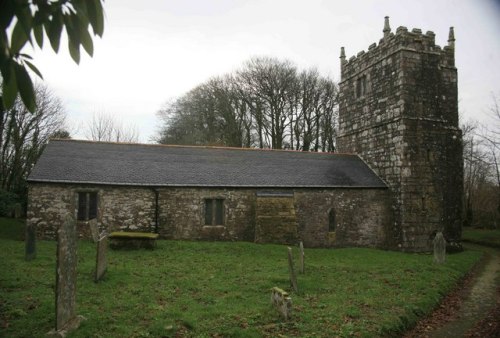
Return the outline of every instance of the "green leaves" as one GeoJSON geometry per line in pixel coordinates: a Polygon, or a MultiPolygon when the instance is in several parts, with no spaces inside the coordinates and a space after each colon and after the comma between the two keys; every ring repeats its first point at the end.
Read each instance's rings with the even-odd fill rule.
{"type": "Polygon", "coordinates": [[[46,26],[45,25],[45,30],[49,38],[52,47],[54,52],[58,53],[59,49],[61,34],[64,24],[63,19],[62,10],[53,13],[52,20],[48,22],[46,26]]]}
{"type": "Polygon", "coordinates": [[[33,84],[29,75],[26,68],[15,62],[15,74],[21,98],[26,107],[30,112],[34,112],[36,107],[36,102],[34,89],[33,84]]]}
{"type": "Polygon", "coordinates": [[[89,31],[92,26],[93,35],[102,37],[104,26],[103,0],[66,0],[62,1],[32,0],[6,0],[0,2],[0,72],[3,79],[1,100],[5,109],[11,109],[19,92],[23,102],[32,113],[36,107],[35,96],[31,79],[27,67],[42,79],[42,73],[30,62],[31,56],[20,53],[28,41],[32,44],[32,34],[39,48],[43,48],[44,34],[48,37],[52,49],[58,54],[62,32],[65,27],[68,38],[68,49],[74,62],[80,64],[80,45],[92,58],[94,51],[93,39],[89,31]],[[9,27],[13,22],[15,23],[10,39],[7,34],[9,27]]]}
{"type": "Polygon", "coordinates": [[[15,101],[17,94],[18,90],[16,78],[15,73],[15,69],[14,65],[15,61],[11,60],[13,61],[8,61],[2,64],[2,75],[3,79],[2,90],[2,95],[3,103],[6,110],[12,107],[15,101]]]}
{"type": "Polygon", "coordinates": [[[32,81],[25,67],[13,60],[11,60],[6,68],[2,89],[2,98],[5,109],[10,109],[14,104],[18,93],[18,91],[24,104],[29,111],[34,112],[36,107],[36,100],[32,81]]]}
{"type": "Polygon", "coordinates": [[[104,18],[102,5],[100,0],[91,0],[87,2],[87,11],[90,23],[93,29],[95,35],[102,37],[104,29],[104,18]]]}
{"type": "Polygon", "coordinates": [[[17,54],[23,48],[27,41],[28,41],[29,37],[26,33],[25,30],[20,21],[18,21],[15,26],[12,34],[11,47],[11,53],[13,54],[17,54]]]}

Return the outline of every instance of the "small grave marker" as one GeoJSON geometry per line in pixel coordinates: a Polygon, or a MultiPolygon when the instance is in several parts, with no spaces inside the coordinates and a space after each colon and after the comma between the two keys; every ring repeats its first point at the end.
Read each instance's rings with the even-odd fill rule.
{"type": "Polygon", "coordinates": [[[434,262],[439,264],[443,264],[445,262],[446,250],[446,241],[442,233],[443,232],[437,232],[437,233],[433,241],[434,251],[434,262]]]}
{"type": "Polygon", "coordinates": [[[294,268],[293,261],[292,252],[292,248],[288,247],[288,261],[290,277],[290,282],[292,287],[295,292],[298,292],[298,289],[297,280],[294,268]]]}
{"type": "Polygon", "coordinates": [[[22,217],[22,205],[20,203],[16,203],[14,206],[13,214],[15,219],[18,219],[22,217]]]}
{"type": "Polygon", "coordinates": [[[90,229],[92,238],[95,243],[97,243],[99,240],[101,236],[100,237],[99,230],[97,224],[97,220],[95,219],[91,220],[88,222],[90,229]]]}
{"type": "Polygon", "coordinates": [[[292,301],[291,297],[289,297],[288,293],[281,289],[277,287],[273,287],[271,290],[271,302],[274,307],[278,311],[280,315],[283,319],[287,320],[291,317],[292,309],[292,301]]]}
{"type": "Polygon", "coordinates": [[[36,258],[36,226],[31,224],[27,224],[26,228],[25,237],[25,259],[26,261],[30,261],[36,258]]]}
{"type": "Polygon", "coordinates": [[[300,250],[299,263],[299,272],[302,274],[304,274],[305,269],[304,264],[305,257],[304,250],[303,242],[301,241],[299,245],[300,250]]]}
{"type": "Polygon", "coordinates": [[[97,242],[96,264],[95,279],[96,284],[99,281],[103,278],[105,273],[107,269],[107,249],[108,245],[107,236],[102,236],[97,242]]]}

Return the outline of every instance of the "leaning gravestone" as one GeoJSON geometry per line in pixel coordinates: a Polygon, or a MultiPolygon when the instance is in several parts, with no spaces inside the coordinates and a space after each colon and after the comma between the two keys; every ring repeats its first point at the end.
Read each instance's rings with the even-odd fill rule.
{"type": "Polygon", "coordinates": [[[102,279],[107,269],[107,249],[108,245],[107,236],[102,236],[97,242],[96,266],[95,276],[95,280],[94,280],[96,283],[102,279]]]}
{"type": "Polygon", "coordinates": [[[299,255],[299,270],[301,274],[304,274],[305,270],[305,264],[304,262],[305,258],[303,242],[301,241],[299,245],[300,252],[299,255]]]}
{"type": "Polygon", "coordinates": [[[57,257],[56,280],[56,323],[55,330],[48,333],[49,336],[63,337],[70,331],[78,328],[84,317],[76,315],[76,295],[77,265],[77,244],[76,223],[70,214],[66,214],[63,224],[59,228],[57,232],[57,257]]]}
{"type": "Polygon", "coordinates": [[[288,262],[290,278],[290,282],[292,287],[295,292],[298,292],[297,278],[296,275],[294,268],[292,253],[292,250],[289,246],[288,249],[288,262]]]}
{"type": "Polygon", "coordinates": [[[96,243],[99,241],[100,237],[99,231],[96,218],[94,219],[89,221],[89,225],[91,233],[92,238],[95,243],[96,243]]]}
{"type": "Polygon", "coordinates": [[[437,233],[433,241],[434,251],[434,262],[439,264],[443,264],[445,262],[446,250],[446,241],[442,233],[443,232],[437,232],[437,233]]]}
{"type": "Polygon", "coordinates": [[[36,258],[36,226],[28,223],[26,226],[25,237],[25,260],[28,261],[32,260],[36,258]]]}

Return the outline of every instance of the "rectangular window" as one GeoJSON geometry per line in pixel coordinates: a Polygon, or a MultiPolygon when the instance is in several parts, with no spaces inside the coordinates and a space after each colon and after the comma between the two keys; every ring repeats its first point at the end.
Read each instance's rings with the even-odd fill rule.
{"type": "Polygon", "coordinates": [[[98,199],[97,196],[97,192],[78,192],[78,208],[77,219],[81,221],[85,221],[97,218],[97,203],[98,199]]]}
{"type": "Polygon", "coordinates": [[[205,199],[205,225],[224,225],[224,199],[205,199]]]}
{"type": "Polygon", "coordinates": [[[356,82],[356,97],[359,98],[364,96],[367,92],[367,79],[366,75],[362,75],[364,76],[359,77],[356,82]]]}

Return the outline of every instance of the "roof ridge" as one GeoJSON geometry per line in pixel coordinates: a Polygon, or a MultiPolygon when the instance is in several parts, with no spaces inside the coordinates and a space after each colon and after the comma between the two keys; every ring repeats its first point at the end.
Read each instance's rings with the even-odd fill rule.
{"type": "Polygon", "coordinates": [[[194,145],[182,145],[168,144],[146,143],[121,142],[105,141],[83,140],[81,139],[52,138],[49,142],[56,141],[71,142],[78,143],[101,144],[126,145],[137,146],[155,147],[182,148],[209,149],[231,150],[242,151],[251,151],[274,152],[285,152],[294,153],[309,154],[332,155],[344,155],[355,156],[359,157],[359,155],[354,153],[325,152],[302,151],[298,150],[284,149],[260,148],[233,147],[225,146],[194,145]]]}

